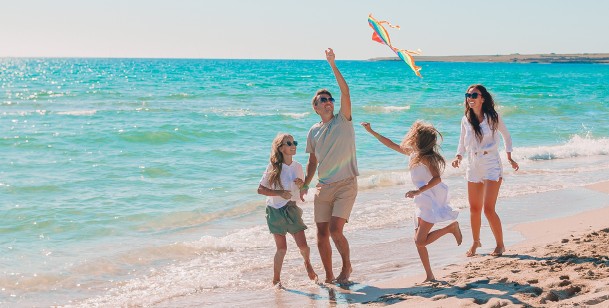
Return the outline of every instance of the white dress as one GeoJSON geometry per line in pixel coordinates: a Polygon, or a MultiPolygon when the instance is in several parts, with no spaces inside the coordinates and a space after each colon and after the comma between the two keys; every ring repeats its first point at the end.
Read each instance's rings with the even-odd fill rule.
{"type": "MultiPolygon", "coordinates": [[[[442,182],[414,197],[415,209],[414,222],[415,228],[418,228],[418,218],[433,224],[456,219],[458,215],[458,211],[452,208],[449,202],[449,197],[448,186],[442,182]]],[[[420,163],[413,166],[410,170],[411,178],[414,185],[419,188],[428,183],[433,177],[428,167],[420,163]]]]}

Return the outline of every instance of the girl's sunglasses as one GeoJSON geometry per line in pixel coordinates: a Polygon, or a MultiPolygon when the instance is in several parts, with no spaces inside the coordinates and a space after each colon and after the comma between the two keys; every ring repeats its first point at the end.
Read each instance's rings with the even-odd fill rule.
{"type": "Polygon", "coordinates": [[[292,141],[287,141],[283,144],[281,145],[287,144],[289,146],[293,146],[291,145],[298,146],[298,142],[296,141],[290,142],[292,141]]]}
{"type": "Polygon", "coordinates": [[[475,93],[477,92],[473,93],[465,93],[465,98],[469,98],[476,99],[479,97],[479,93],[475,93]]]}

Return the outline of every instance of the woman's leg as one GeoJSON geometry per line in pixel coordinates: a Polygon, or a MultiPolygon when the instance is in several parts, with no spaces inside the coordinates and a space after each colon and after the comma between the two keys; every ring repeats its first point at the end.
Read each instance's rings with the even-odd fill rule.
{"type": "Polygon", "coordinates": [[[480,240],[481,218],[481,214],[483,206],[484,188],[484,184],[480,183],[468,182],[468,197],[470,208],[470,219],[472,232],[473,242],[471,247],[466,253],[467,256],[470,257],[476,254],[476,249],[481,246],[480,240]]]}
{"type": "Polygon", "coordinates": [[[293,235],[295,241],[300,250],[300,252],[303,257],[306,271],[310,280],[314,280],[316,281],[318,277],[313,268],[310,261],[310,249],[307,243],[306,237],[304,231],[301,231],[294,234],[293,235]]]}
{"type": "Polygon", "coordinates": [[[280,283],[280,275],[284,258],[287,251],[287,244],[285,235],[277,234],[273,234],[275,239],[276,247],[276,252],[274,258],[274,267],[273,285],[280,283]]]}
{"type": "Polygon", "coordinates": [[[484,212],[494,236],[496,241],[496,247],[491,256],[501,256],[505,250],[505,246],[503,240],[502,226],[501,221],[496,211],[496,202],[498,197],[499,191],[502,181],[501,177],[498,182],[487,180],[485,181],[484,206],[484,212]]]}

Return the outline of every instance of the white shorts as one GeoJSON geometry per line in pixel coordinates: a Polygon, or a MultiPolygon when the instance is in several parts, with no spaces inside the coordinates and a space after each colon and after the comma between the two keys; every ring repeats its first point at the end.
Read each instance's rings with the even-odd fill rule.
{"type": "Polygon", "coordinates": [[[483,152],[481,153],[473,153],[469,155],[469,163],[466,172],[466,178],[468,182],[481,183],[485,180],[499,181],[502,177],[502,163],[498,152],[483,152]]]}

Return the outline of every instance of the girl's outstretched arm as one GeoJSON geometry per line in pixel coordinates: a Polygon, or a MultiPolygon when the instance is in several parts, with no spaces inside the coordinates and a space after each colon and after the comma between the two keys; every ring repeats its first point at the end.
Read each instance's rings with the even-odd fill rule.
{"type": "Polygon", "coordinates": [[[366,130],[367,131],[380,141],[381,143],[389,148],[406,155],[410,155],[412,151],[411,149],[407,148],[408,149],[403,148],[399,145],[387,138],[378,133],[371,128],[371,124],[367,122],[362,122],[361,124],[366,130]]]}

